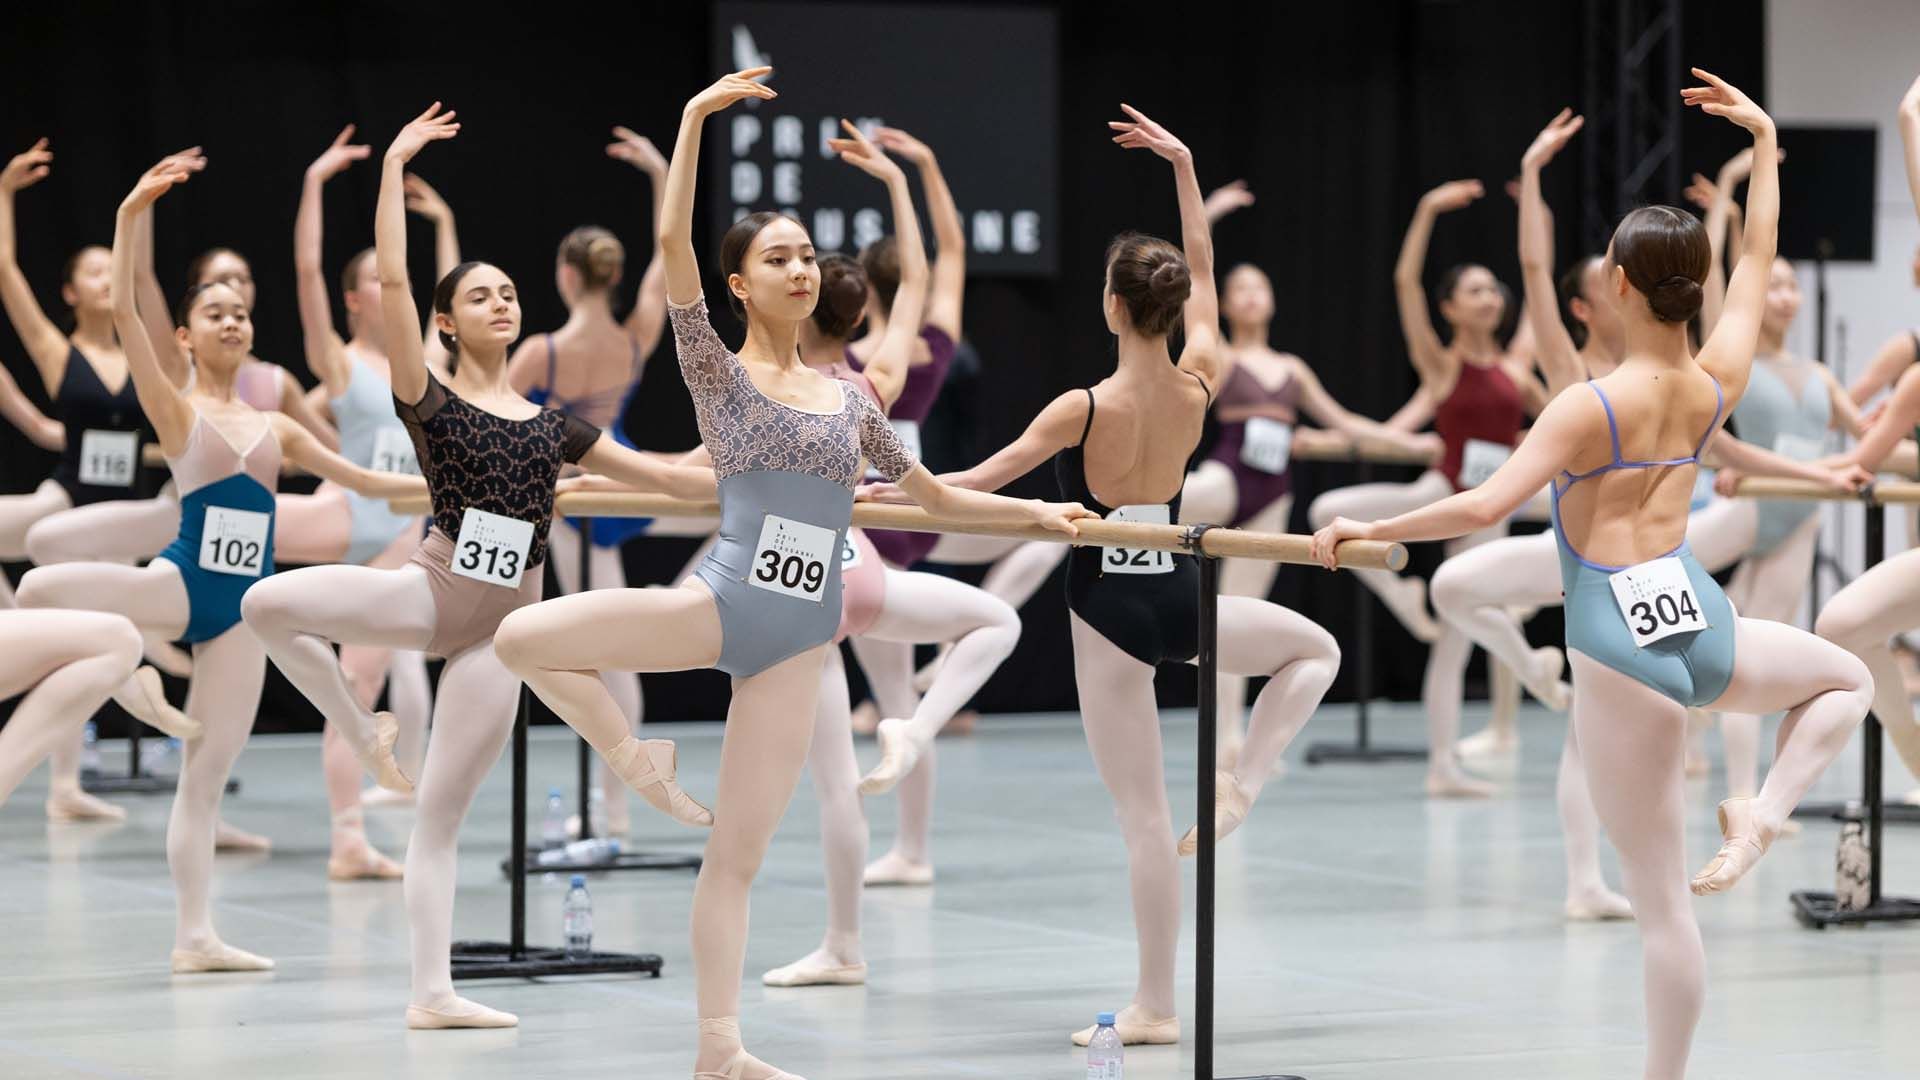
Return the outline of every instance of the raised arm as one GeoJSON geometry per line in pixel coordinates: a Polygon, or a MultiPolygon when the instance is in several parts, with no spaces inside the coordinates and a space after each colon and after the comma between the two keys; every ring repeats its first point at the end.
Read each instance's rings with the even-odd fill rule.
{"type": "Polygon", "coordinates": [[[136,302],[138,316],[155,348],[163,369],[176,387],[185,388],[191,380],[192,370],[187,351],[176,340],[171,308],[160,283],[155,267],[154,214],[140,215],[137,230],[131,238],[134,259],[136,302]]]}
{"type": "Polygon", "coordinates": [[[330,302],[323,266],[323,184],[353,163],[369,156],[370,146],[349,143],[355,128],[350,123],[336,137],[330,145],[306,170],[294,226],[294,252],[297,300],[306,360],[311,371],[324,383],[330,396],[344,394],[351,372],[342,342],[332,322],[330,302]]]}
{"type": "Polygon", "coordinates": [[[936,246],[924,323],[941,329],[954,341],[960,340],[966,276],[966,236],[960,213],[935,156],[930,147],[907,133],[896,128],[882,127],[875,132],[874,140],[884,149],[900,155],[916,167],[922,184],[936,246]]]}
{"type": "Polygon", "coordinates": [[[1130,120],[1109,122],[1115,143],[1126,149],[1146,148],[1173,165],[1182,231],[1183,252],[1190,276],[1190,292],[1183,309],[1182,324],[1185,340],[1178,367],[1196,373],[1206,381],[1210,392],[1218,386],[1223,350],[1219,327],[1219,302],[1214,277],[1211,229],[1190,151],[1183,142],[1136,109],[1124,103],[1120,106],[1130,120]]]}
{"type": "Polygon", "coordinates": [[[1903,97],[1898,109],[1899,125],[1903,142],[1907,177],[1916,212],[1920,215],[1920,78],[1916,78],[1903,97]]]}
{"type": "Polygon", "coordinates": [[[1703,336],[1710,336],[1724,308],[1726,295],[1726,252],[1730,249],[1739,250],[1744,241],[1740,208],[1732,201],[1735,190],[1751,174],[1753,151],[1749,148],[1741,151],[1724,163],[1715,181],[1707,181],[1697,173],[1687,191],[1687,196],[1701,206],[1700,196],[1705,195],[1705,223],[1711,251],[1708,275],[1703,287],[1701,322],[1703,336]]]}
{"type": "Polygon", "coordinates": [[[691,305],[702,293],[693,240],[692,214],[702,128],[706,117],[750,96],[771,101],[777,93],[753,80],[772,73],[772,67],[757,67],[725,76],[692,98],[685,107],[667,175],[666,189],[656,229],[666,280],[666,298],[671,305],[691,305]]]}
{"type": "Polygon", "coordinates": [[[1237,210],[1254,205],[1255,197],[1244,180],[1236,179],[1207,194],[1204,204],[1208,225],[1215,225],[1226,216],[1237,210]]]}
{"type": "Polygon", "coordinates": [[[45,314],[18,264],[14,203],[14,193],[39,181],[48,174],[53,156],[44,137],[26,151],[13,157],[0,172],[0,303],[49,390],[56,388],[67,358],[69,345],[66,337],[45,314]]]}
{"type": "Polygon", "coordinates": [[[162,367],[154,346],[136,310],[134,280],[135,242],[141,219],[162,194],[204,168],[205,160],[196,149],[167,157],[145,172],[122,203],[117,214],[112,257],[111,293],[115,326],[123,346],[137,398],[155,430],[164,453],[173,457],[184,451],[194,418],[192,406],[162,367]]]}
{"type": "Polygon", "coordinates": [[[609,156],[632,165],[648,176],[652,213],[650,233],[654,238],[647,267],[640,280],[634,306],[625,323],[626,330],[636,343],[643,357],[649,356],[658,345],[665,327],[665,267],[660,255],[658,224],[661,218],[668,162],[650,140],[624,127],[616,126],[613,130],[615,141],[606,147],[609,156]]]}
{"type": "Polygon", "coordinates": [[[889,192],[900,271],[899,284],[889,314],[886,332],[864,369],[884,407],[890,408],[903,390],[928,301],[929,266],[908,183],[902,169],[846,119],[841,120],[846,137],[829,140],[829,146],[845,162],[884,182],[889,192]]]}
{"type": "Polygon", "coordinates": [[[1522,157],[1518,203],[1518,248],[1522,272],[1524,325],[1532,329],[1538,363],[1551,395],[1587,378],[1578,350],[1561,317],[1554,277],[1553,219],[1542,192],[1540,172],[1581,128],[1585,119],[1565,108],[1539,133],[1522,157]]]}
{"type": "MultiPolygon", "coordinates": [[[[435,282],[444,277],[460,264],[461,258],[453,210],[435,190],[417,175],[407,174],[404,180],[406,209],[427,219],[435,226],[435,282]]],[[[434,327],[430,324],[423,330],[422,345],[424,360],[433,371],[447,370],[449,357],[434,327]]]]}
{"type": "MultiPolygon", "coordinates": [[[[419,313],[411,291],[407,265],[405,172],[408,161],[430,142],[453,138],[460,130],[453,111],[443,112],[437,101],[402,129],[384,154],[375,223],[376,266],[381,286],[381,303],[386,325],[399,331],[420,325],[419,313]]],[[[428,372],[421,343],[405,332],[395,332],[388,342],[391,385],[396,399],[404,403],[418,403],[426,393],[428,372]]]]}
{"type": "Polygon", "coordinates": [[[1411,361],[1423,384],[1450,382],[1454,376],[1439,336],[1432,323],[1422,276],[1434,222],[1440,214],[1465,207],[1483,195],[1483,185],[1475,179],[1444,183],[1422,196],[1407,230],[1393,273],[1394,284],[1401,325],[1411,361]]]}
{"type": "Polygon", "coordinates": [[[24,434],[36,445],[45,450],[60,452],[64,446],[64,425],[58,421],[50,419],[36,407],[20,388],[10,372],[4,365],[0,365],[0,415],[24,434]]]}
{"type": "Polygon", "coordinates": [[[1696,67],[1692,73],[1709,85],[1682,90],[1684,102],[1712,115],[1721,116],[1753,133],[1753,167],[1748,188],[1742,253],[1730,277],[1726,305],[1719,323],[1705,339],[1699,355],[1700,363],[1720,380],[1734,400],[1743,393],[1757,344],[1772,262],[1776,255],[1779,208],[1777,144],[1774,124],[1770,117],[1737,88],[1696,67]]]}

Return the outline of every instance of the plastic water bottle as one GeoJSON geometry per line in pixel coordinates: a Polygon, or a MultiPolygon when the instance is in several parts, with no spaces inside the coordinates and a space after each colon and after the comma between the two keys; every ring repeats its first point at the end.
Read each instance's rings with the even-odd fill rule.
{"type": "Polygon", "coordinates": [[[593,837],[605,837],[609,835],[606,808],[606,794],[602,787],[595,785],[590,789],[589,820],[593,837]]]}
{"type": "Polygon", "coordinates": [[[97,726],[90,720],[83,728],[83,749],[81,761],[81,770],[83,774],[96,774],[100,773],[101,761],[98,747],[97,726]]]}
{"type": "Polygon", "coordinates": [[[544,849],[536,854],[535,861],[537,866],[588,865],[609,861],[621,851],[618,839],[597,837],[591,839],[579,840],[544,849]]]}
{"type": "Polygon", "coordinates": [[[550,848],[566,843],[566,811],[561,791],[557,788],[551,788],[547,799],[545,815],[541,834],[543,847],[550,848]]]}
{"type": "Polygon", "coordinates": [[[566,954],[570,957],[580,957],[590,954],[592,950],[593,920],[592,906],[583,875],[574,874],[563,904],[563,936],[566,954]]]}
{"type": "Polygon", "coordinates": [[[1115,1015],[1109,1012],[1104,1012],[1097,1015],[1097,1026],[1088,1046],[1086,1058],[1087,1070],[1087,1080],[1123,1080],[1124,1058],[1123,1044],[1114,1027],[1115,1015]]]}

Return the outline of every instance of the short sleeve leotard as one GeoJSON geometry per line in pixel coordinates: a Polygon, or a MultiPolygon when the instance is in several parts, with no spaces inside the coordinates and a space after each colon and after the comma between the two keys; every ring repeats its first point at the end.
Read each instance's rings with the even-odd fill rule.
{"type": "Polygon", "coordinates": [[[694,403],[700,434],[712,458],[722,515],[716,544],[695,572],[714,596],[724,640],[717,668],[745,678],[833,639],[842,616],[841,546],[850,521],[853,493],[863,455],[888,480],[898,480],[916,464],[878,408],[857,390],[842,381],[840,407],[829,413],[808,412],[769,398],[756,387],[743,364],[713,330],[703,298],[687,306],[669,305],[679,364],[694,403]],[[765,574],[769,560],[776,566],[770,581],[765,574]]]}

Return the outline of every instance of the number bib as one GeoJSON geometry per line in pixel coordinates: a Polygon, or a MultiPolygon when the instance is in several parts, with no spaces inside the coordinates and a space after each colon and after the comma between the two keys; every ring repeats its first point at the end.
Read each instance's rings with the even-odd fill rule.
{"type": "Polygon", "coordinates": [[[1464,445],[1460,477],[1460,483],[1463,488],[1476,488],[1487,481],[1511,456],[1513,447],[1483,440],[1469,439],[1464,445]]]}
{"type": "Polygon", "coordinates": [[[769,514],[765,518],[746,581],[752,586],[816,603],[821,603],[827,576],[827,569],[835,556],[838,539],[837,531],[769,514]]]}
{"type": "Polygon", "coordinates": [[[374,471],[410,475],[421,475],[414,445],[405,428],[388,427],[379,429],[375,434],[372,459],[368,467],[374,471]]]}
{"type": "Polygon", "coordinates": [[[138,460],[139,433],[98,430],[86,430],[82,436],[78,480],[84,485],[126,487],[133,485],[138,460]]]}
{"type": "Polygon", "coordinates": [[[1259,471],[1274,475],[1285,473],[1289,464],[1293,429],[1291,424],[1265,417],[1252,417],[1245,422],[1243,430],[1243,443],[1240,456],[1243,463],[1259,471]]]}
{"type": "Polygon", "coordinates": [[[863,560],[859,546],[855,541],[850,530],[842,536],[840,547],[840,563],[843,573],[857,568],[863,564],[863,560]]]}
{"type": "Polygon", "coordinates": [[[1777,454],[1799,461],[1813,461],[1824,455],[1826,444],[1824,438],[1815,438],[1789,433],[1783,433],[1776,438],[1773,448],[1777,454]]]}
{"type": "Polygon", "coordinates": [[[269,554],[268,539],[272,519],[270,514],[209,505],[205,511],[198,566],[208,571],[244,577],[258,577],[262,574],[265,557],[269,554]]]}
{"type": "MultiPolygon", "coordinates": [[[[1102,548],[1101,570],[1105,574],[1144,574],[1153,575],[1170,573],[1174,570],[1173,553],[1157,550],[1115,548],[1102,548]]],[[[1166,504],[1141,504],[1120,507],[1109,513],[1105,520],[1119,522],[1129,522],[1166,525],[1171,523],[1170,509],[1166,504]]]]}
{"type": "Polygon", "coordinates": [[[1667,555],[1611,574],[1609,579],[1618,607],[1632,635],[1635,647],[1642,648],[1672,635],[1709,629],[1700,611],[1690,576],[1679,558],[1667,555]]]}
{"type": "Polygon", "coordinates": [[[532,523],[468,507],[464,513],[450,568],[455,573],[482,582],[507,588],[518,588],[526,569],[526,561],[534,539],[535,528],[532,523]]]}

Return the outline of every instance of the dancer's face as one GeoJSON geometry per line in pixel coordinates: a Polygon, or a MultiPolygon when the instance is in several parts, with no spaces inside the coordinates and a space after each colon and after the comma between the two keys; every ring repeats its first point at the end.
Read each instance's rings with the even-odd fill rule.
{"type": "Polygon", "coordinates": [[[250,266],[245,259],[230,251],[220,251],[208,259],[196,284],[223,282],[239,292],[250,310],[256,299],[255,283],[250,266]]]}
{"type": "Polygon", "coordinates": [[[470,351],[503,353],[520,335],[522,313],[515,285],[505,273],[491,264],[479,264],[460,278],[452,299],[450,312],[434,314],[438,330],[453,335],[465,354],[470,351]]]}
{"type": "Polygon", "coordinates": [[[728,287],[754,315],[775,320],[796,322],[810,317],[819,296],[820,274],[813,245],[806,229],[791,218],[778,217],[766,224],[754,237],[743,257],[739,269],[728,276],[728,287]]]}
{"type": "Polygon", "coordinates": [[[1784,335],[1801,306],[1802,296],[1796,272],[1790,262],[1783,258],[1776,258],[1771,267],[1764,307],[1763,325],[1770,334],[1777,336],[1784,335]]]}
{"type": "Polygon", "coordinates": [[[1268,323],[1272,318],[1276,307],[1271,282],[1264,272],[1251,264],[1238,265],[1227,275],[1222,300],[1222,310],[1230,326],[1268,323]]]}
{"type": "Polygon", "coordinates": [[[1590,336],[1616,350],[1621,346],[1623,332],[1618,311],[1607,295],[1606,282],[1606,260],[1590,258],[1582,275],[1578,310],[1574,313],[1582,319],[1590,336]]]}
{"type": "Polygon", "coordinates": [[[111,313],[111,255],[108,249],[97,246],[90,246],[82,251],[75,260],[71,276],[62,289],[63,300],[77,313],[111,313]]]}
{"type": "Polygon", "coordinates": [[[241,293],[230,285],[218,283],[197,293],[187,314],[187,324],[175,331],[182,344],[189,348],[195,364],[223,374],[232,374],[251,354],[254,335],[249,309],[241,293]]]}
{"type": "Polygon", "coordinates": [[[1440,307],[1441,314],[1454,328],[1475,330],[1491,334],[1498,328],[1504,311],[1505,300],[1491,271],[1483,267],[1473,266],[1461,273],[1451,294],[1442,300],[1440,307]]]}
{"type": "Polygon", "coordinates": [[[351,288],[346,291],[343,298],[347,311],[353,315],[362,329],[369,329],[378,325],[381,318],[381,290],[375,257],[369,255],[359,259],[354,268],[351,288]]]}

